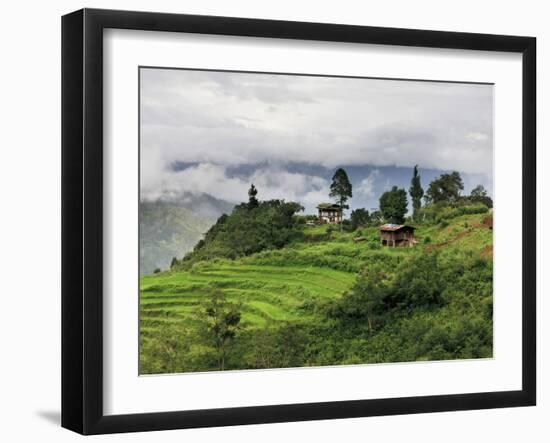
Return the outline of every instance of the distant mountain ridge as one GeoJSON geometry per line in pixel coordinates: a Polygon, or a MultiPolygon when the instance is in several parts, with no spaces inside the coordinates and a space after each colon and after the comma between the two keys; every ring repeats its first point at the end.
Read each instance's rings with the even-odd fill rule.
{"type": "Polygon", "coordinates": [[[195,194],[187,192],[183,192],[180,196],[168,201],[173,205],[191,210],[197,214],[206,217],[213,217],[217,218],[224,213],[229,213],[233,210],[234,204],[214,197],[211,195],[203,193],[201,194],[195,194]]]}
{"type": "Polygon", "coordinates": [[[140,228],[140,275],[151,274],[156,268],[164,270],[168,268],[173,257],[181,258],[194,247],[204,234],[216,221],[222,214],[231,212],[234,205],[207,194],[195,194],[185,193],[180,196],[171,200],[141,201],[139,218],[140,228]]]}

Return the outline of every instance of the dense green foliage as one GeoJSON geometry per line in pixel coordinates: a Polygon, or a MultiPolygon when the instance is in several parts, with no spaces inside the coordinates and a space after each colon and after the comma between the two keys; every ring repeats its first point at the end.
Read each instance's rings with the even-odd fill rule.
{"type": "Polygon", "coordinates": [[[392,271],[380,266],[371,267],[360,275],[352,289],[339,300],[335,301],[331,313],[334,318],[338,319],[349,328],[365,332],[367,323],[369,340],[366,345],[368,350],[377,349],[379,361],[391,361],[403,359],[407,360],[473,358],[491,355],[492,343],[492,263],[486,259],[459,255],[444,256],[436,251],[425,254],[415,254],[392,271]],[[380,350],[390,344],[388,355],[380,354],[380,350]]]}
{"type": "Polygon", "coordinates": [[[475,204],[484,204],[489,208],[493,208],[493,203],[492,199],[488,196],[487,192],[482,185],[478,185],[471,191],[470,195],[466,198],[470,203],[475,204]]]}
{"type": "Polygon", "coordinates": [[[254,184],[251,184],[251,186],[248,192],[249,199],[248,204],[248,208],[251,209],[258,207],[259,203],[259,202],[256,196],[257,196],[258,192],[254,184]]]}
{"type": "Polygon", "coordinates": [[[217,221],[206,233],[203,240],[199,241],[193,250],[181,260],[176,260],[171,269],[188,269],[194,263],[215,258],[228,258],[232,259],[253,254],[268,249],[277,249],[303,236],[303,232],[299,228],[299,223],[294,215],[303,209],[299,204],[280,200],[261,201],[252,205],[244,203],[235,207],[230,215],[224,214],[217,221]]]}
{"type": "Polygon", "coordinates": [[[352,211],[350,217],[350,230],[354,231],[361,226],[367,226],[371,221],[369,213],[365,208],[359,208],[352,211]]]}
{"type": "Polygon", "coordinates": [[[449,174],[441,174],[440,177],[432,181],[429,186],[425,196],[426,204],[445,202],[452,204],[457,203],[460,197],[460,193],[464,188],[463,182],[461,176],[457,171],[454,171],[449,174]]]}
{"type": "Polygon", "coordinates": [[[405,220],[405,216],[407,212],[407,195],[404,189],[393,186],[391,190],[383,193],[379,201],[380,210],[385,220],[390,223],[402,224],[405,220]]]}

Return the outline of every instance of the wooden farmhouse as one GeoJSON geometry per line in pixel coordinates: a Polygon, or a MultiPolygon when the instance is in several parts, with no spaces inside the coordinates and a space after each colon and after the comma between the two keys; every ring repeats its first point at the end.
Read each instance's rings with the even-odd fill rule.
{"type": "Polygon", "coordinates": [[[327,223],[330,224],[337,224],[341,223],[342,219],[342,209],[339,204],[327,203],[322,203],[317,206],[319,213],[319,222],[323,224],[327,223]]]}
{"type": "Polygon", "coordinates": [[[380,238],[382,245],[394,247],[401,246],[408,247],[412,247],[416,242],[414,235],[415,228],[407,225],[391,224],[385,224],[380,227],[380,238]]]}

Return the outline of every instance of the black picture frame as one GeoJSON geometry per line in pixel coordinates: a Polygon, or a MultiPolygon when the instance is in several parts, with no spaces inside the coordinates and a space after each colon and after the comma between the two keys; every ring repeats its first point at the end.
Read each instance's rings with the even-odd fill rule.
{"type": "Polygon", "coordinates": [[[82,434],[95,434],[311,420],[524,406],[536,405],[536,215],[536,38],[527,37],[416,30],[207,16],[83,9],[64,16],[62,20],[62,426],[82,434]],[[522,53],[523,84],[522,111],[523,204],[522,211],[522,390],[493,392],[297,404],[289,404],[122,415],[103,415],[103,305],[102,294],[103,244],[103,166],[103,87],[103,30],[109,28],[325,41],[522,53]]]}

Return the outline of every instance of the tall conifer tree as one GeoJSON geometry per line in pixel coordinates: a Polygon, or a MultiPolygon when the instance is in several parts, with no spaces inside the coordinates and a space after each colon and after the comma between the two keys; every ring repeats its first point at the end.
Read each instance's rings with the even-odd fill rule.
{"type": "Polygon", "coordinates": [[[415,165],[413,172],[413,175],[411,181],[411,185],[409,189],[409,193],[411,197],[412,201],[413,211],[413,219],[417,220],[418,215],[418,211],[421,207],[421,200],[424,194],[424,191],[421,185],[420,176],[418,172],[418,165],[415,165]]]}
{"type": "Polygon", "coordinates": [[[348,199],[352,197],[352,186],[346,173],[344,169],[340,168],[336,170],[336,171],[332,179],[332,183],[330,187],[330,197],[335,198],[340,207],[341,214],[340,229],[342,229],[343,213],[344,208],[348,208],[347,207],[346,203],[348,199]]]}
{"type": "Polygon", "coordinates": [[[248,193],[249,199],[248,204],[248,208],[251,209],[258,207],[259,203],[256,197],[256,196],[258,192],[254,184],[251,184],[251,186],[249,189],[248,193]]]}

